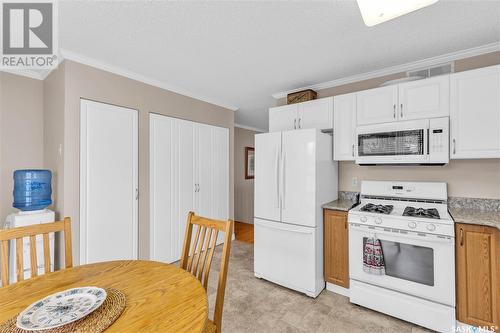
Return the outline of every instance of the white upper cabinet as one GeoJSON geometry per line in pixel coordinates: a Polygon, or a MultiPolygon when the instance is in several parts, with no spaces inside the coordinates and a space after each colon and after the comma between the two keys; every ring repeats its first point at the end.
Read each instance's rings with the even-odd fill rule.
{"type": "Polygon", "coordinates": [[[305,102],[296,104],[298,105],[298,116],[297,129],[307,129],[311,128],[324,129],[331,129],[333,125],[333,97],[329,97],[305,102]]]}
{"type": "Polygon", "coordinates": [[[269,132],[286,131],[288,130],[314,128],[321,129],[328,129],[332,128],[333,116],[333,98],[329,97],[300,103],[270,108],[269,111],[269,132]]]}
{"type": "Polygon", "coordinates": [[[269,132],[276,132],[281,131],[292,130],[297,128],[298,114],[298,104],[290,104],[292,105],[287,105],[275,107],[269,109],[269,132]]]}
{"type": "Polygon", "coordinates": [[[397,111],[398,97],[398,86],[396,85],[383,87],[357,92],[357,124],[360,125],[397,121],[398,117],[397,111]]]}
{"type": "Polygon", "coordinates": [[[481,158],[500,158],[500,65],[457,73],[450,76],[450,105],[451,139],[450,154],[452,158],[458,159],[481,158]]]}
{"type": "Polygon", "coordinates": [[[333,131],[334,141],[334,149],[333,153],[335,161],[346,160],[355,160],[355,148],[356,139],[355,141],[356,119],[356,93],[352,93],[350,94],[340,95],[334,97],[334,122],[333,120],[334,127],[333,131]]]}
{"type": "Polygon", "coordinates": [[[443,117],[449,116],[449,75],[442,76],[425,79],[362,91],[357,93],[357,124],[362,125],[419,119],[443,117]]]}
{"type": "Polygon", "coordinates": [[[399,120],[411,120],[416,119],[442,117],[449,116],[449,75],[444,75],[437,77],[421,80],[404,83],[398,85],[399,91],[399,120]]]}

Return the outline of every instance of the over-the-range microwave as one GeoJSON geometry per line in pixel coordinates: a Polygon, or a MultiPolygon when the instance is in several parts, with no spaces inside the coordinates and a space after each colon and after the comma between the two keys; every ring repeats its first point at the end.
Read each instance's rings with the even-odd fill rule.
{"type": "Polygon", "coordinates": [[[362,165],[393,164],[440,165],[443,165],[449,162],[449,117],[436,118],[394,122],[361,126],[356,127],[356,138],[357,144],[356,163],[362,165]]]}

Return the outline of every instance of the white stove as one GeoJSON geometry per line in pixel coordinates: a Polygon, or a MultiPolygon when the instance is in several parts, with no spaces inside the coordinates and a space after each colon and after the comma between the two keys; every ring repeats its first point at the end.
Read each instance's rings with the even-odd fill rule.
{"type": "Polygon", "coordinates": [[[351,302],[374,309],[437,331],[448,332],[455,326],[455,287],[454,222],[447,209],[447,183],[370,181],[362,181],[360,197],[360,204],[349,211],[349,244],[350,298],[351,302]],[[367,244],[379,244],[382,254],[382,273],[376,274],[366,269],[367,244]]]}

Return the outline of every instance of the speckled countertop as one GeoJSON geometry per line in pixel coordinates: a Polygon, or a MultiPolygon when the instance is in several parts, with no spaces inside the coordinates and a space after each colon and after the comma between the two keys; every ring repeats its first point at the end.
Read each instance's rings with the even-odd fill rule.
{"type": "Polygon", "coordinates": [[[333,201],[325,204],[321,206],[324,209],[336,210],[343,211],[348,211],[357,203],[351,200],[339,198],[339,199],[333,201]]]}
{"type": "Polygon", "coordinates": [[[478,209],[449,207],[449,211],[453,219],[456,223],[460,223],[480,225],[495,227],[500,230],[500,211],[487,211],[478,209]]]}

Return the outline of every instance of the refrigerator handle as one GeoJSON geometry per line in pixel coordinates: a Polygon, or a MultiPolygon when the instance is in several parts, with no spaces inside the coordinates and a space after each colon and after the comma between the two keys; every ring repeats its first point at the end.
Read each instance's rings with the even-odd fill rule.
{"type": "Polygon", "coordinates": [[[286,189],[285,184],[286,177],[285,172],[285,166],[286,158],[284,146],[282,146],[282,155],[281,168],[282,188],[282,193],[281,197],[282,205],[281,209],[285,209],[285,193],[286,189]]]}
{"type": "Polygon", "coordinates": [[[280,150],[278,146],[276,154],[276,207],[279,208],[280,206],[280,150]]]}

